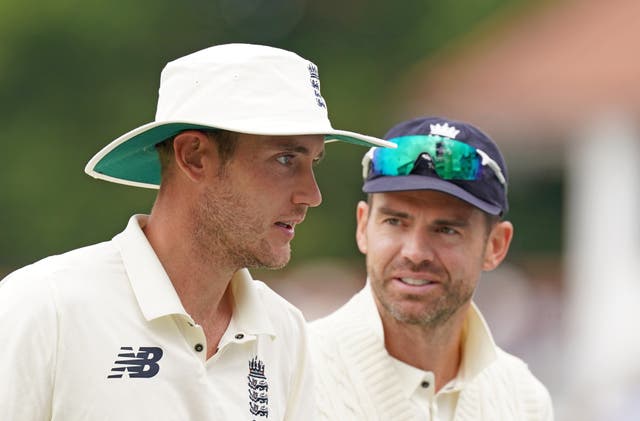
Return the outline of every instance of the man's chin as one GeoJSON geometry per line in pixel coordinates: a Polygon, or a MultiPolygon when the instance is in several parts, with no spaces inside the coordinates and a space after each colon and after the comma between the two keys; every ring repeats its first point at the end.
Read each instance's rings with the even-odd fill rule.
{"type": "Polygon", "coordinates": [[[290,248],[280,253],[272,253],[268,256],[261,256],[256,258],[256,263],[253,267],[255,268],[268,269],[274,270],[283,268],[289,263],[291,256],[290,248]]]}

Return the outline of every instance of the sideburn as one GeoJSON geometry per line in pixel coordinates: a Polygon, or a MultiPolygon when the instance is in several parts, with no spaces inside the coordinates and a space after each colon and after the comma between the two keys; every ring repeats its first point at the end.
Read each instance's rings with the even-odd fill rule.
{"type": "Polygon", "coordinates": [[[224,130],[214,130],[205,132],[209,140],[215,142],[220,162],[220,167],[217,174],[221,177],[226,177],[228,166],[234,155],[237,147],[239,135],[238,133],[224,130]]]}

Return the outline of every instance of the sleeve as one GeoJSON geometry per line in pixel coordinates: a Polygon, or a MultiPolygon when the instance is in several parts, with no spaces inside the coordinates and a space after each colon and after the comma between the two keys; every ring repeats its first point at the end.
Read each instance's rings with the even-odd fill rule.
{"type": "Polygon", "coordinates": [[[0,353],[0,419],[5,420],[38,421],[51,419],[51,412],[57,341],[57,315],[50,287],[46,281],[35,279],[27,270],[23,269],[10,275],[0,282],[0,343],[2,347],[0,353]]]}
{"type": "Polygon", "coordinates": [[[519,390],[519,395],[522,400],[523,410],[522,419],[533,421],[553,421],[554,419],[552,400],[549,392],[542,382],[535,377],[524,362],[503,352],[502,355],[505,355],[517,364],[517,368],[513,372],[517,378],[516,388],[519,390]]]}
{"type": "Polygon", "coordinates": [[[540,409],[541,417],[541,421],[554,421],[554,415],[552,401],[549,393],[546,388],[545,389],[543,385],[543,392],[541,400],[541,411],[540,409]]]}

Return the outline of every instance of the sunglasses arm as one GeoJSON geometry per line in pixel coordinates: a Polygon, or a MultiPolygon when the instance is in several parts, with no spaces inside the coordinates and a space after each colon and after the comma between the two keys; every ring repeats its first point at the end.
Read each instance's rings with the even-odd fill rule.
{"type": "Polygon", "coordinates": [[[373,159],[373,155],[374,151],[377,148],[373,147],[369,149],[369,150],[363,157],[361,162],[362,164],[362,173],[363,179],[366,179],[368,175],[369,171],[370,164],[373,159]]]}
{"type": "Polygon", "coordinates": [[[506,180],[498,164],[492,159],[484,152],[482,150],[476,149],[476,152],[481,156],[482,160],[481,164],[489,166],[493,171],[496,176],[501,183],[506,187],[506,180]]]}

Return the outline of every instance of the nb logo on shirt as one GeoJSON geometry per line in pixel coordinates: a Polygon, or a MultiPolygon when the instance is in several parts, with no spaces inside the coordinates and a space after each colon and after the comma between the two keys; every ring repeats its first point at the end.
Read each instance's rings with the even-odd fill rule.
{"type": "Polygon", "coordinates": [[[122,378],[126,372],[130,378],[149,378],[153,377],[158,373],[160,368],[157,362],[162,358],[163,352],[161,348],[157,347],[139,347],[138,352],[134,353],[132,347],[121,347],[118,355],[118,359],[114,362],[115,366],[111,370],[111,374],[107,378],[122,378]]]}

